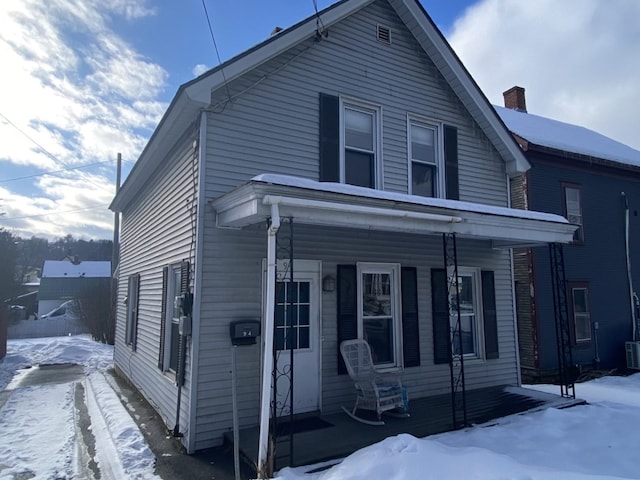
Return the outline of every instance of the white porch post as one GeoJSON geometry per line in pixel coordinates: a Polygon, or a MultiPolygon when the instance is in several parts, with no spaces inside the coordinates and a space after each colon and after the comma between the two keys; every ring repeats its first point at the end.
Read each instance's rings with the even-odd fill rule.
{"type": "Polygon", "coordinates": [[[275,293],[276,245],[276,235],[280,226],[280,220],[278,204],[271,204],[271,223],[268,228],[267,235],[267,273],[266,306],[264,314],[262,335],[263,341],[263,365],[261,391],[260,425],[259,430],[259,447],[257,463],[257,478],[268,478],[268,467],[267,463],[268,447],[269,410],[270,406],[272,383],[273,357],[273,328],[275,293]]]}

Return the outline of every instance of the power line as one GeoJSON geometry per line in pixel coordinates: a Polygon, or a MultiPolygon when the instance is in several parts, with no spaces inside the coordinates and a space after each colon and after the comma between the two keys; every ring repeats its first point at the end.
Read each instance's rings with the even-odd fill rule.
{"type": "MultiPolygon", "coordinates": [[[[51,158],[51,159],[67,168],[72,168],[64,162],[60,160],[50,152],[46,149],[30,136],[16,125],[4,115],[0,111],[0,117],[2,117],[7,123],[13,127],[24,136],[51,158]]],[[[90,179],[85,177],[86,181],[90,183],[99,188],[103,188],[94,182],[90,179]]]]}
{"type": "Polygon", "coordinates": [[[52,171],[45,172],[24,176],[5,179],[0,180],[0,183],[30,178],[47,175],[51,175],[63,172],[85,168],[113,162],[110,160],[108,161],[99,162],[73,167],[52,171]]]}
{"type": "Polygon", "coordinates": [[[0,117],[2,117],[7,123],[13,127],[45,153],[52,159],[57,162],[62,163],[65,167],[67,165],[60,161],[52,154],[35,140],[25,132],[21,129],[5,116],[0,112],[0,117]]]}
{"type": "MultiPolygon", "coordinates": [[[[206,6],[205,0],[202,0],[202,3],[206,18],[209,30],[213,43],[217,57],[218,61],[218,65],[222,64],[219,52],[212,27],[209,16],[206,6]]],[[[231,96],[225,73],[223,68],[221,68],[221,74],[222,72],[223,79],[229,100],[231,102],[231,96]]]]}
{"type": "Polygon", "coordinates": [[[13,220],[30,218],[34,218],[60,214],[65,213],[73,213],[77,212],[101,208],[109,208],[105,205],[97,205],[95,206],[78,209],[62,211],[58,211],[50,213],[23,216],[15,217],[3,217],[2,220],[13,220]]]}

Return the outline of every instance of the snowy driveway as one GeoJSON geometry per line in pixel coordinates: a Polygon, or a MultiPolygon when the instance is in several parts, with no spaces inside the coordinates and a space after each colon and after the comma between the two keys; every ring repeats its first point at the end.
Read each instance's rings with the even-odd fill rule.
{"type": "Polygon", "coordinates": [[[0,384],[4,389],[0,397],[0,479],[22,479],[38,478],[47,479],[122,479],[126,478],[157,479],[153,472],[154,456],[147,446],[137,426],[126,411],[103,373],[112,361],[112,348],[92,341],[86,336],[10,341],[7,356],[1,361],[0,384]]]}

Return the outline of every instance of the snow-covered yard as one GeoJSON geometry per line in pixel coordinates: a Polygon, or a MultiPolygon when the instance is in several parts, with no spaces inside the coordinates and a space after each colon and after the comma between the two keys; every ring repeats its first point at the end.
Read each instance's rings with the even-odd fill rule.
{"type": "MultiPolygon", "coordinates": [[[[437,480],[563,480],[640,479],[640,459],[637,455],[640,439],[640,373],[627,377],[608,377],[576,385],[577,396],[587,400],[591,404],[559,410],[552,408],[537,412],[507,417],[489,426],[480,426],[462,431],[452,432],[420,439],[407,435],[392,437],[355,453],[331,469],[314,474],[303,474],[311,468],[283,469],[276,478],[284,480],[406,480],[410,479],[437,480]]],[[[559,387],[546,385],[536,389],[559,394],[559,387]]]]}
{"type": "MultiPolygon", "coordinates": [[[[355,453],[329,469],[311,474],[305,474],[311,467],[282,470],[275,477],[282,480],[400,480],[404,479],[561,480],[640,479],[640,463],[636,455],[640,440],[640,374],[627,377],[608,377],[577,385],[576,394],[591,404],[561,410],[551,409],[508,417],[491,425],[419,439],[406,435],[392,437],[355,453]]],[[[7,355],[0,363],[0,388],[14,391],[3,393],[4,403],[0,402],[0,479],[31,478],[43,479],[64,478],[84,478],[79,467],[78,433],[75,427],[76,406],[71,384],[19,386],[27,371],[22,368],[36,364],[75,363],[85,366],[87,377],[83,381],[88,409],[96,442],[96,459],[104,478],[160,478],[153,474],[153,457],[136,425],[122,405],[103,373],[112,363],[112,348],[92,341],[86,336],[9,341],[7,355]]],[[[537,389],[558,393],[558,387],[539,385],[537,389]]]]}
{"type": "Polygon", "coordinates": [[[0,360],[0,390],[4,390],[0,403],[0,479],[85,479],[89,478],[118,479],[130,478],[149,479],[160,478],[153,474],[154,458],[136,424],[129,415],[104,375],[104,371],[112,365],[113,348],[93,341],[86,335],[61,337],[9,340],[6,358],[0,360]],[[55,382],[56,371],[43,370],[44,381],[33,384],[24,381],[35,369],[29,367],[45,364],[76,364],[84,366],[84,374],[77,383],[82,386],[79,396],[75,382],[55,382]],[[84,407],[91,422],[90,431],[95,441],[95,451],[90,453],[78,425],[79,407],[84,407]],[[93,471],[89,467],[90,462],[94,463],[93,471]]]}

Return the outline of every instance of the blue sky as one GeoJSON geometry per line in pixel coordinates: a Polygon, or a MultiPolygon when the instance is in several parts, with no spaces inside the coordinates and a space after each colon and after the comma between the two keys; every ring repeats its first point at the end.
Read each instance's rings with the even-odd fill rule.
{"type": "MultiPolygon", "coordinates": [[[[69,233],[78,238],[112,238],[112,215],[106,208],[113,197],[116,152],[123,153],[125,177],[181,83],[218,64],[201,0],[168,1],[148,0],[5,0],[0,3],[0,62],[4,69],[0,79],[0,213],[0,226],[22,236],[60,237],[69,233]]],[[[640,149],[637,131],[637,112],[640,105],[640,24],[640,3],[636,0],[575,0],[526,2],[519,0],[420,0],[492,103],[502,104],[501,92],[516,84],[526,87],[529,112],[586,126],[640,149]]],[[[255,0],[235,1],[205,0],[222,61],[266,39],[275,26],[288,27],[314,13],[313,0],[255,0]]],[[[333,0],[316,0],[319,10],[333,4],[333,0]]]]}

